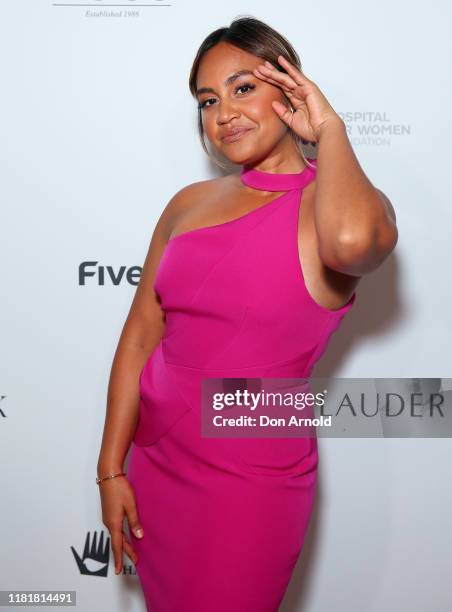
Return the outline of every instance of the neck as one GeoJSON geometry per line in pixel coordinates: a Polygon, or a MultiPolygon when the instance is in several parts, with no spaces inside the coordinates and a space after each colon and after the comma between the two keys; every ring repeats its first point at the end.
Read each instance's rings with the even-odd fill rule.
{"type": "Polygon", "coordinates": [[[262,172],[277,173],[298,173],[306,168],[306,164],[300,151],[300,148],[291,132],[287,130],[271,150],[266,152],[265,156],[243,163],[244,168],[252,168],[262,172]]]}
{"type": "Polygon", "coordinates": [[[240,174],[241,181],[246,186],[263,191],[284,191],[304,188],[315,176],[316,172],[316,160],[308,158],[309,165],[305,164],[304,169],[293,172],[273,172],[260,170],[256,167],[244,166],[240,174]]]}
{"type": "Polygon", "coordinates": [[[276,162],[275,160],[270,160],[267,158],[261,162],[246,164],[242,167],[247,170],[253,169],[262,172],[278,174],[294,174],[302,172],[307,166],[307,165],[300,156],[299,160],[287,159],[276,162]]]}

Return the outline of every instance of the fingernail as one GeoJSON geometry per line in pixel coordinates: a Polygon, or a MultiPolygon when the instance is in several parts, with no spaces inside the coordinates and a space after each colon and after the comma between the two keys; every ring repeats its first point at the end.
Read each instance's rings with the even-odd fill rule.
{"type": "Polygon", "coordinates": [[[137,529],[135,532],[136,537],[140,538],[143,537],[143,530],[141,529],[137,529]]]}

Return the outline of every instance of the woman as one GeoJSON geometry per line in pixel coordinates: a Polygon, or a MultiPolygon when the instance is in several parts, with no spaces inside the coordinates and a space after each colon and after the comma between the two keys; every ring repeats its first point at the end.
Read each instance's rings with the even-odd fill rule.
{"type": "Polygon", "coordinates": [[[199,129],[219,154],[240,167],[242,172],[192,184],[175,194],[158,220],[143,268],[142,276],[116,351],[110,379],[106,422],[98,469],[104,523],[110,530],[117,574],[121,569],[123,551],[135,562],[148,608],[154,612],[217,611],[273,612],[279,608],[303,544],[315,496],[318,459],[316,437],[257,439],[208,438],[201,435],[201,383],[204,378],[308,377],[331,336],[355,301],[355,290],[361,276],[376,269],[394,248],[398,238],[394,210],[385,195],[373,186],[360,167],[347,138],[345,126],[316,84],[302,73],[298,56],[287,40],[264,23],[252,18],[241,18],[207,36],[199,49],[190,74],[190,89],[199,104],[199,129]],[[315,143],[318,159],[305,160],[299,140],[315,143]],[[127,475],[123,471],[123,462],[133,440],[127,475]],[[123,531],[123,517],[127,517],[132,542],[123,531]]]}

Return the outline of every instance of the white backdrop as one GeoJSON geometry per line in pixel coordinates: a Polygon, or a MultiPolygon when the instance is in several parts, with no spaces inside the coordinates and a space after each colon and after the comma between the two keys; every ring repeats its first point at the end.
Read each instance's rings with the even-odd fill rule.
{"type": "MultiPolygon", "coordinates": [[[[34,0],[3,0],[0,24],[1,90],[0,98],[2,335],[0,394],[1,493],[2,497],[0,589],[76,589],[78,610],[143,611],[145,607],[133,564],[124,556],[125,575],[115,577],[112,557],[83,553],[86,538],[105,534],[95,479],[111,361],[133,296],[155,222],[171,196],[184,185],[217,175],[198,142],[195,103],[188,90],[188,74],[197,48],[208,33],[241,15],[252,15],[274,26],[295,45],[307,76],[315,81],[346,121],[351,142],[368,177],[394,202],[399,230],[398,247],[379,270],[361,280],[356,303],[314,371],[316,376],[387,377],[450,377],[450,313],[452,290],[447,280],[450,257],[451,204],[450,197],[451,90],[450,75],[452,5],[444,0],[427,5],[421,1],[270,2],[261,0],[220,4],[200,2],[121,0],[52,3],[34,0]],[[81,263],[92,262],[85,285],[78,282],[81,263]],[[107,270],[123,274],[115,284],[107,270]]],[[[450,508],[452,504],[449,469],[451,444],[449,439],[322,439],[319,496],[309,536],[282,609],[286,611],[335,612],[445,612],[452,609],[450,508]]]]}

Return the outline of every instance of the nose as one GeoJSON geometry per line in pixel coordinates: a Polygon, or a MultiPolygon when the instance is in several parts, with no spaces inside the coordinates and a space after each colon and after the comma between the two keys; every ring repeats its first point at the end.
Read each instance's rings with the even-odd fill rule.
{"type": "Polygon", "coordinates": [[[217,105],[217,115],[216,119],[218,126],[225,123],[229,123],[234,117],[240,117],[240,112],[235,106],[233,102],[227,101],[224,100],[217,105]]]}

